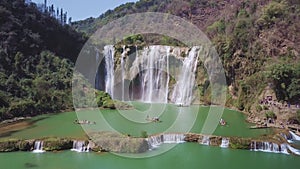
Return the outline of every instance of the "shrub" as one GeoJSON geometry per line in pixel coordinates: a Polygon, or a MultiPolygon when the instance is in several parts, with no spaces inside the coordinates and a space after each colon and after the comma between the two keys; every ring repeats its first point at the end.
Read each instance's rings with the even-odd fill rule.
{"type": "Polygon", "coordinates": [[[297,118],[300,123],[300,110],[297,110],[297,118]]]}
{"type": "Polygon", "coordinates": [[[210,26],[209,25],[207,29],[209,32],[218,33],[225,33],[226,25],[225,26],[225,21],[223,20],[219,20],[215,22],[211,25],[210,26]]]}
{"type": "Polygon", "coordinates": [[[276,114],[272,111],[269,111],[264,115],[268,118],[272,118],[272,119],[276,118],[276,114]]]}
{"type": "Polygon", "coordinates": [[[257,105],[256,107],[256,111],[260,112],[260,111],[264,110],[263,109],[261,105],[257,105]]]}
{"type": "Polygon", "coordinates": [[[263,14],[259,20],[260,21],[256,21],[259,22],[261,25],[263,20],[263,25],[267,25],[269,26],[275,23],[276,21],[276,20],[285,18],[286,14],[288,10],[288,6],[283,2],[279,3],[280,2],[274,2],[274,1],[270,3],[263,9],[263,14]]]}
{"type": "Polygon", "coordinates": [[[141,134],[142,139],[143,138],[147,138],[148,136],[147,131],[142,131],[141,134]]]}

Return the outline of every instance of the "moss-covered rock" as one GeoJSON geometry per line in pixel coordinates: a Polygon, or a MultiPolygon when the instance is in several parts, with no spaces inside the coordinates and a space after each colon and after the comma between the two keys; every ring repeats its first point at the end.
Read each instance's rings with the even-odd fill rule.
{"type": "Polygon", "coordinates": [[[121,153],[139,153],[146,152],[149,148],[148,142],[143,138],[134,138],[119,134],[120,133],[108,132],[96,132],[88,134],[90,137],[97,146],[102,148],[106,150],[107,151],[121,153]]]}
{"type": "Polygon", "coordinates": [[[116,109],[116,107],[113,100],[105,100],[103,103],[102,107],[104,108],[115,109],[116,109]]]}
{"type": "Polygon", "coordinates": [[[232,137],[231,139],[230,137],[230,142],[229,147],[235,149],[250,149],[251,143],[251,139],[241,138],[232,137]]]}
{"type": "Polygon", "coordinates": [[[34,146],[34,140],[20,140],[17,144],[18,150],[21,151],[32,151],[34,146]]]}
{"type": "Polygon", "coordinates": [[[214,146],[218,146],[221,145],[222,139],[222,137],[218,136],[213,136],[211,137],[210,138],[210,145],[214,146]]]}
{"type": "Polygon", "coordinates": [[[187,133],[189,134],[185,134],[185,139],[184,140],[188,142],[198,142],[200,139],[200,134],[187,133]]]}
{"type": "Polygon", "coordinates": [[[115,109],[117,108],[123,110],[132,109],[133,107],[123,102],[115,100],[112,100],[111,96],[107,93],[106,92],[97,90],[96,93],[96,102],[98,106],[103,108],[110,109],[115,109]]]}
{"type": "Polygon", "coordinates": [[[43,144],[43,149],[46,151],[53,151],[66,150],[71,149],[73,145],[73,141],[69,139],[61,138],[46,138],[41,141],[45,142],[43,144]]]}
{"type": "Polygon", "coordinates": [[[8,139],[10,140],[6,140],[0,141],[0,152],[8,152],[17,151],[19,150],[18,145],[19,140],[13,139],[8,139]]]}

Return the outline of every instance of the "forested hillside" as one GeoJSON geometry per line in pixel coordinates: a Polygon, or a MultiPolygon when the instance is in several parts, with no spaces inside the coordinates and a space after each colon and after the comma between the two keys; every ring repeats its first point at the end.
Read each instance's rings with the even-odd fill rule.
{"type": "Polygon", "coordinates": [[[34,3],[27,4],[22,0],[1,0],[0,3],[0,121],[8,118],[24,116],[30,116],[43,113],[55,112],[72,108],[71,91],[71,81],[73,70],[73,66],[79,52],[86,39],[82,34],[75,31],[68,25],[63,25],[48,14],[40,12],[34,3]]]}

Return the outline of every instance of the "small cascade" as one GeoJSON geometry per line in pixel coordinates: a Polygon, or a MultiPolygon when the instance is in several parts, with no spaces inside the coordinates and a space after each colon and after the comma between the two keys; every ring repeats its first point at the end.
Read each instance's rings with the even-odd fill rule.
{"type": "Polygon", "coordinates": [[[89,144],[87,144],[86,146],[85,141],[80,141],[74,140],[73,143],[73,149],[72,147],[71,151],[82,152],[89,152],[90,148],[89,144]]]}
{"type": "Polygon", "coordinates": [[[210,145],[210,137],[208,136],[203,136],[203,138],[201,142],[201,144],[206,145],[210,145]]]}
{"type": "Polygon", "coordinates": [[[289,154],[288,149],[288,145],[286,144],[281,144],[280,146],[280,150],[282,154],[289,154]]]}
{"type": "Polygon", "coordinates": [[[43,141],[35,141],[34,146],[34,148],[33,152],[36,153],[41,153],[45,152],[43,149],[43,141]]]}
{"type": "Polygon", "coordinates": [[[148,143],[150,148],[154,148],[157,147],[163,143],[163,135],[154,135],[156,136],[152,136],[148,137],[148,143]]]}
{"type": "Polygon", "coordinates": [[[115,51],[113,45],[109,45],[104,47],[104,52],[103,50],[105,61],[106,70],[105,83],[105,92],[109,93],[113,99],[114,97],[114,55],[115,51]]]}
{"type": "Polygon", "coordinates": [[[287,145],[288,149],[294,154],[296,155],[300,155],[300,150],[293,147],[289,145],[287,145]]]}
{"type": "Polygon", "coordinates": [[[148,141],[149,147],[153,148],[157,147],[162,144],[164,143],[165,144],[176,144],[185,142],[184,140],[185,138],[184,134],[160,134],[162,135],[157,135],[148,137],[148,141]]]}
{"type": "Polygon", "coordinates": [[[181,143],[185,142],[184,139],[185,138],[184,134],[165,134],[164,133],[163,138],[164,143],[181,143]]]}
{"type": "Polygon", "coordinates": [[[178,80],[175,86],[174,90],[172,94],[172,99],[171,99],[175,104],[182,105],[189,105],[192,103],[193,91],[195,83],[195,72],[196,72],[199,54],[199,47],[193,47],[186,58],[184,60],[182,69],[178,80]]]}
{"type": "Polygon", "coordinates": [[[230,141],[229,140],[228,138],[222,138],[222,141],[220,147],[224,148],[228,148],[229,146],[230,141]]]}
{"type": "Polygon", "coordinates": [[[296,135],[294,132],[290,131],[289,132],[291,135],[293,141],[300,141],[300,136],[296,135]]]}
{"type": "Polygon", "coordinates": [[[287,148],[287,144],[283,144],[279,145],[275,143],[269,142],[257,142],[255,141],[251,143],[251,151],[259,151],[266,152],[279,153],[288,154],[287,148]]]}
{"type": "Polygon", "coordinates": [[[291,134],[289,134],[287,135],[283,133],[279,134],[286,139],[289,143],[292,143],[293,142],[293,138],[291,134]]]}

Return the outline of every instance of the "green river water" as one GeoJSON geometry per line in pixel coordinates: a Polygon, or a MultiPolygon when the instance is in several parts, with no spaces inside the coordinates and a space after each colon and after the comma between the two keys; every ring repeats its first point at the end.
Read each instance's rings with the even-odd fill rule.
{"type": "MultiPolygon", "coordinates": [[[[40,154],[25,152],[0,153],[0,169],[26,169],[30,168],[37,169],[150,169],[154,168],[177,169],[185,168],[194,169],[208,168],[249,169],[259,168],[264,169],[271,169],[300,168],[300,157],[292,155],[279,154],[241,150],[235,150],[217,147],[206,146],[193,143],[183,143],[178,145],[166,152],[153,157],[145,158],[132,158],[124,157],[109,153],[80,153],[68,151],[58,152],[48,152],[40,154]]],[[[169,130],[178,117],[180,111],[186,116],[196,117],[196,121],[194,121],[190,132],[200,133],[208,115],[209,107],[202,107],[198,110],[197,106],[187,107],[179,107],[172,105],[168,105],[161,110],[162,105],[158,104],[151,104],[133,103],[137,111],[129,110],[119,112],[115,110],[89,110],[81,111],[76,114],[75,112],[62,113],[53,115],[45,115],[37,117],[31,119],[32,125],[25,129],[8,133],[0,139],[13,138],[22,138],[26,139],[53,136],[79,138],[85,137],[85,131],[114,130],[135,136],[140,136],[142,131],[147,131],[148,134],[153,134],[168,131],[174,132],[185,128],[191,120],[187,118],[181,121],[173,128],[169,130]],[[77,116],[81,119],[85,119],[91,121],[95,121],[97,125],[88,125],[84,126],[84,131],[81,126],[73,123],[77,116]],[[161,123],[149,123],[144,118],[148,116],[153,117],[160,116],[161,123]]],[[[254,137],[264,134],[269,134],[273,131],[267,129],[253,130],[249,129],[250,124],[246,123],[244,115],[232,110],[226,109],[221,117],[228,122],[228,126],[218,126],[212,134],[216,135],[229,136],[254,137]]],[[[161,145],[158,149],[163,149],[168,145],[161,145]]],[[[151,151],[146,153],[152,154],[151,151]]],[[[151,150],[154,152],[158,150],[151,150]]]]}

